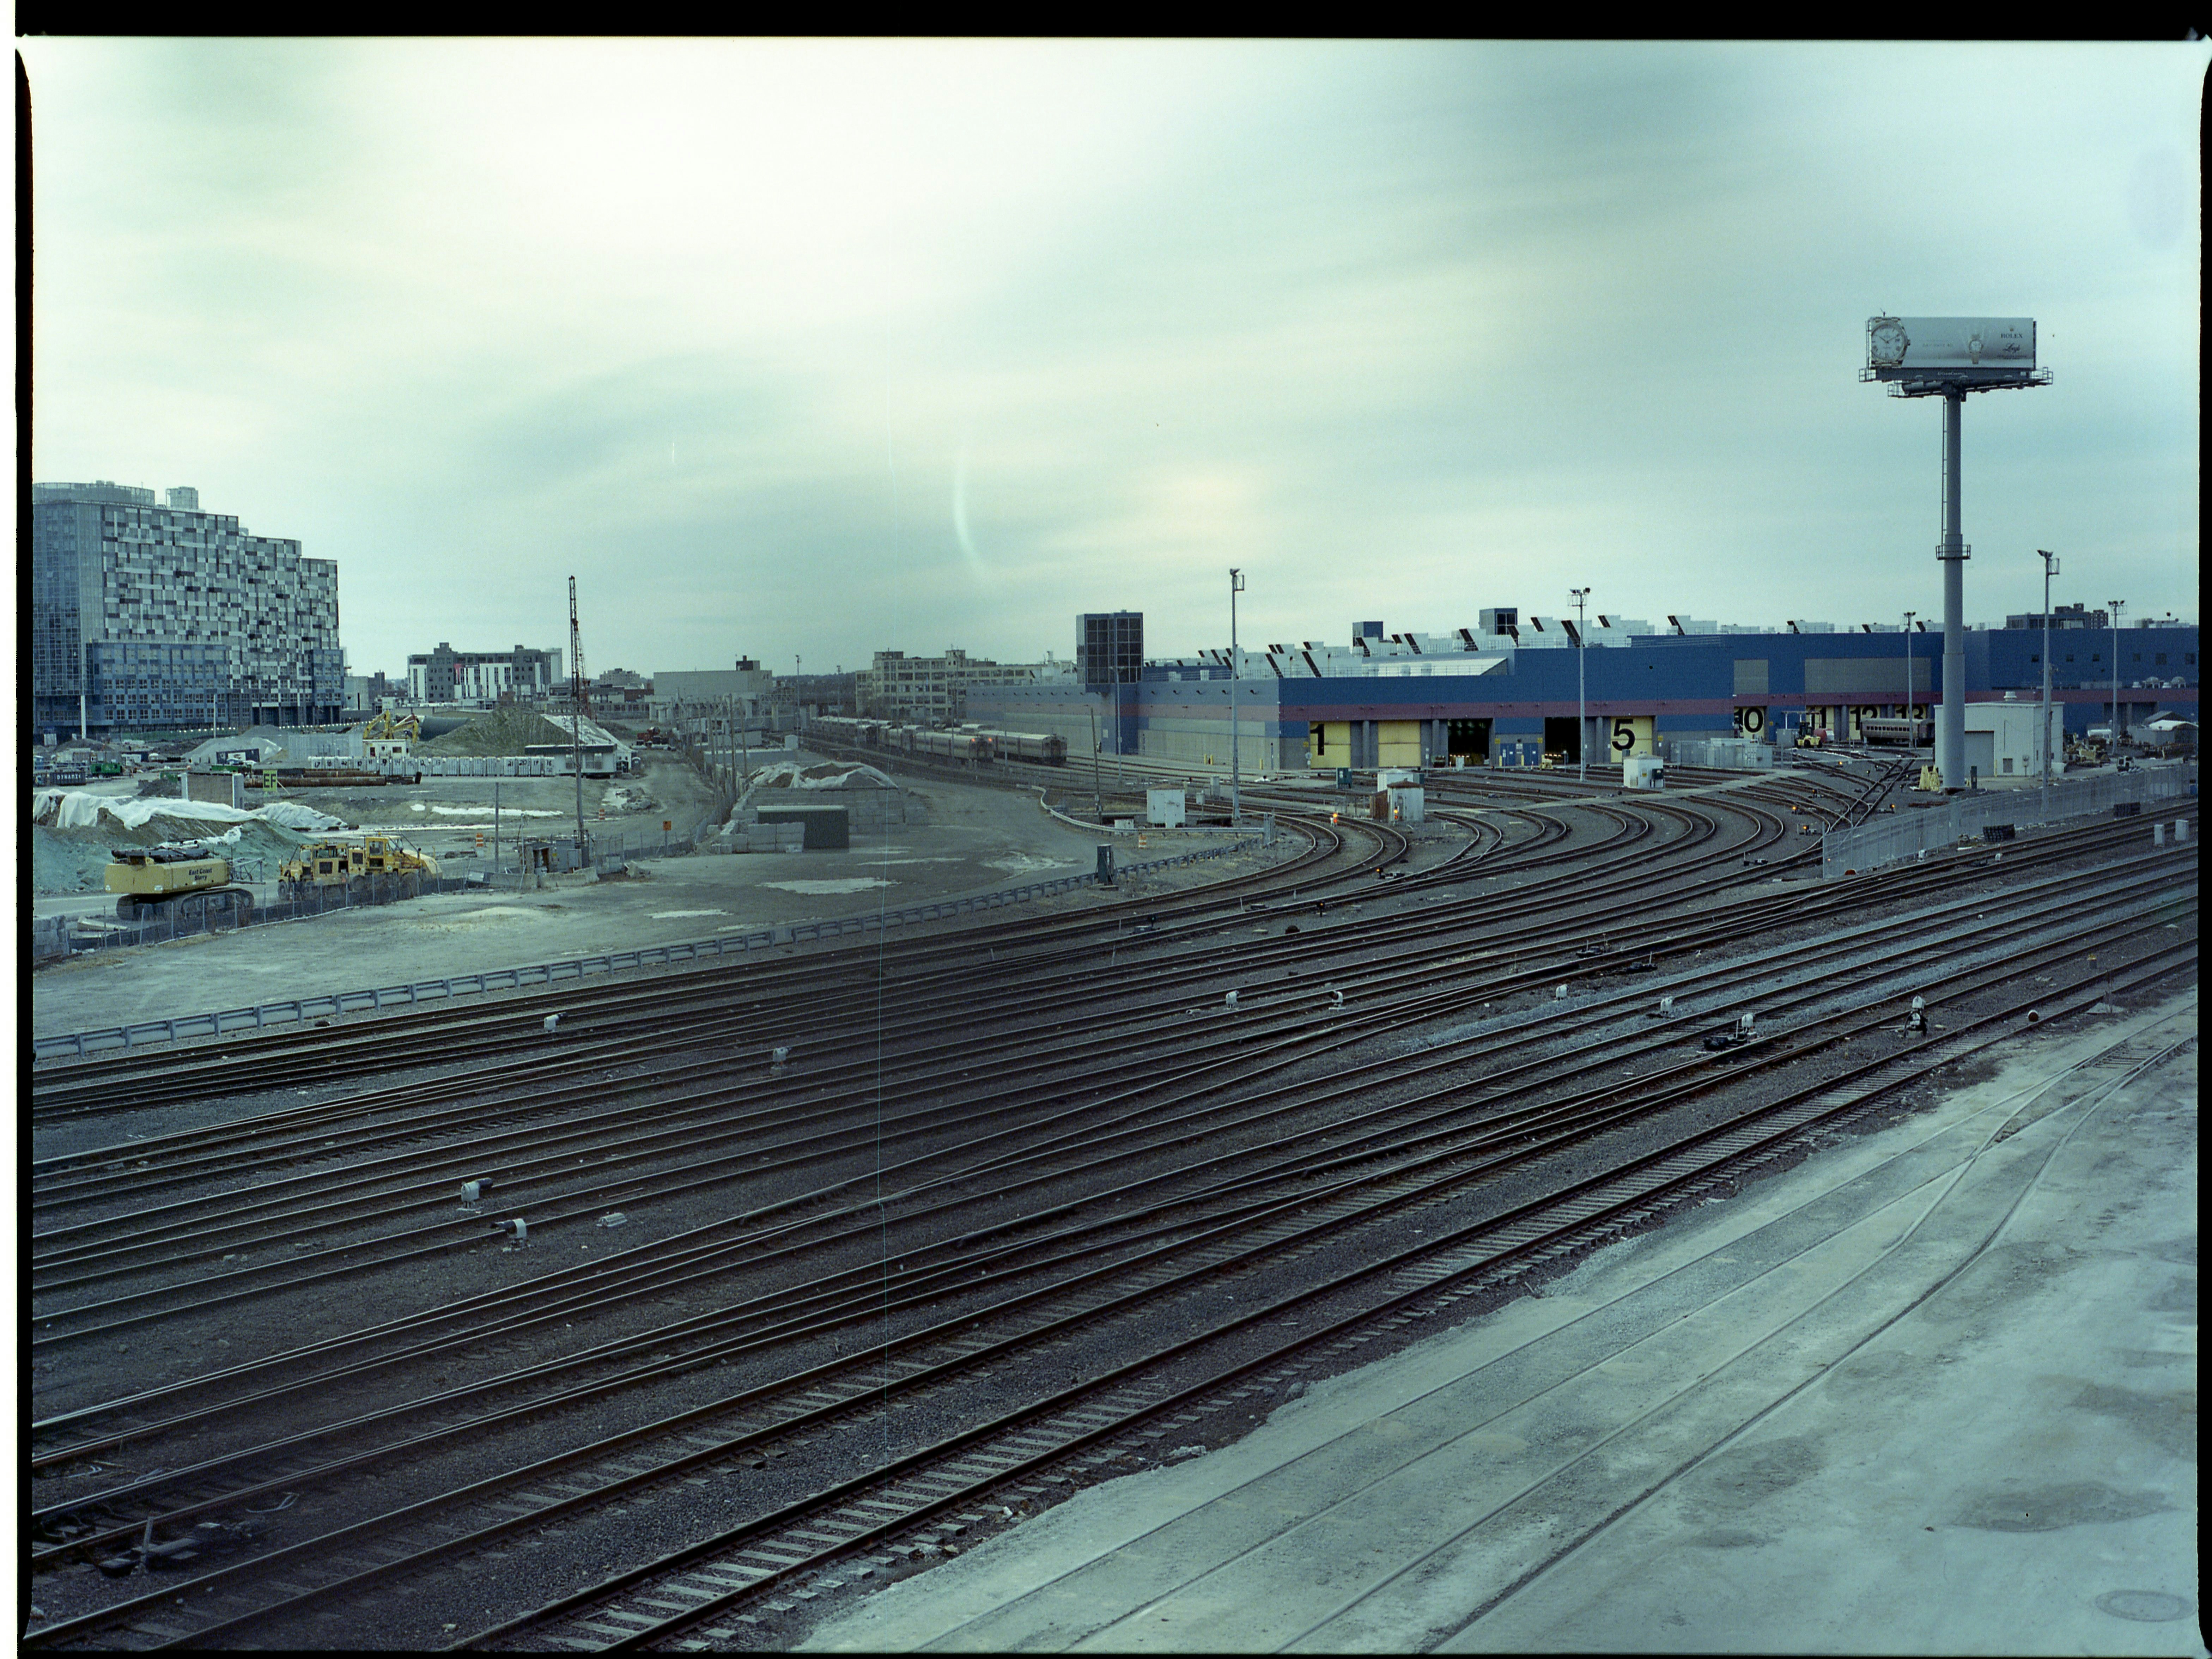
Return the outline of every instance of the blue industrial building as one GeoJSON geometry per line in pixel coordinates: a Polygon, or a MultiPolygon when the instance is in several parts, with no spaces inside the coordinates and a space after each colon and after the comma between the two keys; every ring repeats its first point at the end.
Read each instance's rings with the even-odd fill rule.
{"type": "MultiPolygon", "coordinates": [[[[1742,736],[1788,744],[1805,725],[1856,738],[1863,719],[1929,711],[1943,692],[1941,635],[1893,632],[1644,634],[1603,646],[1392,653],[1349,665],[1282,647],[1246,653],[1242,678],[1232,679],[1223,652],[1191,662],[1146,662],[1136,683],[1106,689],[1066,683],[996,686],[970,693],[969,718],[1009,729],[1058,732],[1072,755],[1089,752],[1095,730],[1102,750],[1221,765],[1229,762],[1229,699],[1234,690],[1240,763],[1253,771],[1486,761],[1498,752],[1533,760],[1539,752],[1599,759],[1653,752],[1664,738],[1742,736]]],[[[2120,720],[2136,727],[2162,714],[2197,718],[2198,628],[2166,623],[2118,630],[2120,720]]],[[[2112,711],[2114,633],[2069,627],[2051,633],[2054,697],[2069,732],[2103,726],[2112,711]]],[[[2044,634],[2040,628],[1974,629],[1966,635],[1966,702],[2032,702],[2040,696],[2044,634]]]]}

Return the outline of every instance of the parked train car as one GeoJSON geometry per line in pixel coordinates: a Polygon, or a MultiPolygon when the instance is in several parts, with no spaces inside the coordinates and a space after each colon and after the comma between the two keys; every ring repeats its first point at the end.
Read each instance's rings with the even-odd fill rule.
{"type": "Polygon", "coordinates": [[[1866,716],[1862,718],[1860,724],[1862,740],[1869,744],[1926,747],[1934,744],[1934,720],[1929,718],[1915,719],[1894,717],[1866,716]]]}
{"type": "Polygon", "coordinates": [[[884,748],[884,721],[846,716],[817,716],[810,722],[809,731],[826,740],[854,747],[884,748]]]}
{"type": "Polygon", "coordinates": [[[978,763],[991,761],[994,750],[989,737],[977,731],[943,731],[904,727],[906,752],[937,758],[978,763]]]}
{"type": "Polygon", "coordinates": [[[997,757],[1047,765],[1064,765],[1066,761],[1066,741],[1058,734],[1042,734],[992,730],[982,733],[992,740],[997,757]]]}

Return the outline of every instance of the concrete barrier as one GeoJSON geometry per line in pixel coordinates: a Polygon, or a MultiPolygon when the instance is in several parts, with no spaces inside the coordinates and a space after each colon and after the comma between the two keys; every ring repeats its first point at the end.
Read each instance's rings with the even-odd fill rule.
{"type": "Polygon", "coordinates": [[[2192,792],[2194,767],[2136,768],[2128,772],[2054,783],[2048,791],[2032,786],[1950,797],[1941,805],[1905,810],[1853,830],[1832,831],[1822,838],[1822,875],[1830,878],[1871,869],[1979,837],[1990,827],[2050,823],[2130,808],[2139,813],[2142,801],[2177,798],[2192,792]]]}

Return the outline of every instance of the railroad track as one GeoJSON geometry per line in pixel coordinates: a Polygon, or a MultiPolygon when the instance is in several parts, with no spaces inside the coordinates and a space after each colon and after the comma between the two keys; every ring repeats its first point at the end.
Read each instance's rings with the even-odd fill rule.
{"type": "MultiPolygon", "coordinates": [[[[1541,1126],[1538,1115],[1551,1113],[1558,1122],[1541,1131],[1558,1137],[1550,1150],[1561,1158],[1591,1134],[1607,1133],[1603,1121],[1571,1113],[1623,1112],[1633,1118],[1626,1095],[1589,1084],[1589,1098],[1563,1102],[1536,1087],[1571,1080],[1559,1054],[1569,1051],[1578,1030],[1601,1031],[1662,984],[1620,993],[1612,1005],[1569,1010],[1582,1024],[1535,1036],[1526,1018],[1513,1018],[1502,1040],[1497,1030],[1470,1036],[1450,1052],[1425,1047],[1418,1061],[1400,1054],[1368,1062],[1374,1073],[1343,1072],[1340,1099],[1395,1091],[1376,1109],[1384,1115],[1356,1123],[1340,1107],[1303,1150],[1279,1136],[1277,1140],[1255,1140],[1273,1120],[1294,1126],[1302,1111],[1309,1119],[1328,1103],[1311,1069],[1316,1063],[1343,1070],[1333,1056],[1394,1030],[1411,1031],[1442,1018],[1464,1018],[1476,995],[1504,996],[1542,983],[1564,965],[1557,951],[1502,971],[1495,960],[1466,963],[1455,982],[1438,978],[1436,963],[1371,963],[1362,970],[1364,991],[1348,1018],[1314,1007],[1310,981],[1257,993],[1245,1012],[1255,1017],[1236,1042],[1208,1032],[1211,1049],[1192,1044],[1187,1035],[1166,1034],[1170,1053],[1181,1050],[1187,1074],[1172,1080],[1185,1093],[1149,1091],[1133,1084],[1080,1102],[1082,1122],[1060,1133],[1058,1141],[1009,1133],[1003,1139],[932,1149],[921,1140],[911,1168],[890,1170],[901,1185],[886,1200],[855,1195],[850,1176],[808,1194],[785,1197],[769,1212],[741,1217],[737,1227],[681,1243],[695,1254],[680,1262],[668,1240],[656,1241],[651,1262],[617,1282],[617,1274],[594,1270],[601,1282],[595,1290],[572,1273],[529,1291],[532,1299],[504,1307],[484,1301],[432,1310],[404,1328],[364,1333],[153,1395],[41,1420],[41,1467],[53,1469],[98,1455],[106,1446],[183,1431],[188,1421],[251,1423],[255,1412],[278,1397],[317,1400],[324,1390],[367,1384],[395,1368],[441,1362],[480,1349],[483,1342],[522,1340],[563,1316],[677,1293],[688,1284],[710,1283],[735,1261],[833,1261],[830,1277],[806,1281],[803,1305],[757,1297],[715,1330],[696,1329],[682,1336],[683,1351],[654,1357],[677,1338],[665,1329],[636,1332],[613,1344],[599,1344],[587,1360],[564,1372],[554,1365],[527,1376],[471,1382],[462,1393],[386,1401],[376,1422],[314,1435],[313,1462],[271,1461],[309,1455],[307,1443],[275,1450],[258,1443],[236,1449],[233,1472],[199,1468],[187,1480],[160,1480],[133,1492],[72,1497],[60,1508],[42,1510],[42,1520],[80,1528],[73,1536],[49,1538],[37,1562],[49,1565],[89,1548],[115,1546],[123,1534],[150,1522],[173,1530],[198,1514],[247,1513],[290,1481],[327,1492],[349,1468],[390,1468],[458,1437],[501,1432],[496,1421],[480,1416],[403,1434],[391,1446],[368,1448],[344,1438],[389,1429],[397,1435],[410,1417],[482,1409],[519,1415],[520,1420],[558,1409],[568,1396],[548,1389],[573,1391],[575,1401],[609,1397],[609,1390],[647,1390],[668,1379],[760,1354],[842,1340],[890,1304],[868,1299],[896,1291],[902,1316],[921,1322],[951,1299],[961,1310],[950,1316],[948,1341],[980,1294],[1001,1291],[1019,1302],[1033,1325],[1005,1336],[1029,1346],[1006,1351],[1009,1358],[1045,1352],[1036,1344],[1082,1345],[1082,1332],[1103,1318],[1097,1303],[1075,1307],[1053,1331],[1039,1335],[1036,1322],[1046,1321],[1044,1299],[1110,1293],[1131,1309],[1160,1306],[1160,1297],[1194,1297],[1192,1307],[1204,1307],[1210,1286],[1244,1270],[1233,1256],[1204,1260],[1206,1251],[1274,1229],[1263,1246],[1277,1261],[1305,1249],[1316,1260],[1326,1255],[1324,1237],[1364,1261],[1375,1254],[1340,1242],[1410,1204],[1438,1201],[1485,1179],[1480,1159],[1513,1152],[1541,1126]],[[1418,1121],[1410,1115],[1421,1103],[1405,1099],[1403,1091],[1431,1070],[1449,1079],[1454,1066],[1498,1077],[1496,1098],[1470,1091],[1464,1081],[1442,1081],[1430,1109],[1441,1115],[1418,1121]],[[1040,1229],[1049,1225],[1063,1262],[1087,1261],[1100,1277],[1088,1288],[1054,1279],[1037,1288],[1040,1229]],[[1131,1252],[1153,1249],[1179,1252],[1178,1289],[1137,1284],[1131,1252]],[[1119,1206],[1176,1206],[1180,1231],[1148,1239],[1119,1206]],[[889,1257],[869,1259],[863,1249],[872,1242],[871,1227],[902,1229],[896,1276],[887,1273],[889,1257]],[[101,1504],[116,1511],[100,1523],[97,1539],[77,1517],[101,1504]],[[1034,1191],[1043,1208],[1006,1212],[1012,1194],[1034,1191]],[[1508,1132],[1518,1140],[1486,1147],[1470,1137],[1508,1132]],[[1213,1098],[1236,1085],[1237,1116],[1224,1116],[1224,1103],[1213,1098]],[[124,1516],[118,1507],[143,1498],[155,1507],[124,1516]],[[1220,1147],[1202,1166],[1191,1161],[1196,1149],[1220,1147]],[[196,1497],[179,1497],[190,1482],[213,1483],[196,1497]],[[1451,1113],[1493,1116],[1486,1127],[1477,1121],[1453,1121],[1451,1113]],[[1121,1182],[1102,1197],[1097,1182],[1119,1175],[1121,1182]],[[1428,1198],[1413,1192],[1426,1181],[1435,1188],[1428,1198]],[[1522,1044],[1523,1059],[1510,1060],[1514,1042],[1522,1044]],[[1192,1229],[1219,1234],[1194,1242],[1192,1229]],[[1271,1104],[1254,1091],[1279,1092],[1271,1104]],[[1209,1184],[1190,1187],[1194,1172],[1209,1184]]],[[[2194,864],[2153,858],[2126,860],[2106,887],[2094,890],[2076,879],[2071,888],[2075,899],[2096,907],[2096,919],[2075,921],[2031,951],[2033,919],[2012,917],[1989,931],[1987,949],[1998,954],[1972,971],[1995,975],[1990,987],[2039,967],[2057,968],[2089,945],[2138,933],[2145,919],[2172,908],[2173,878],[2185,867],[2193,893],[2194,864]]],[[[433,1559],[447,1559],[486,1546],[480,1540],[441,1545],[434,1557],[395,1540],[412,1522],[368,1516],[356,1524],[368,1529],[326,1540],[331,1561],[351,1561],[353,1571],[416,1571],[433,1559]]],[[[828,1395],[812,1404],[830,1415],[811,1425],[794,1415],[787,1395],[771,1431],[755,1428],[750,1449],[732,1450],[726,1433],[690,1448],[708,1461],[757,1456],[773,1462],[769,1448],[794,1437],[850,1435],[851,1401],[825,1380],[816,1379],[828,1395]]],[[[499,1499],[517,1510],[502,1537],[528,1531],[548,1518],[542,1506],[516,1497],[507,1473],[475,1497],[434,1493],[423,1500],[446,1516],[435,1528],[457,1539],[478,1538],[492,1524],[470,1505],[499,1499]]],[[[600,1468],[562,1514],[593,1514],[610,1492],[658,1491],[723,1476],[699,1474],[697,1462],[685,1474],[665,1468],[665,1456],[647,1457],[643,1468],[612,1478],[635,1484],[609,1486],[600,1468]]],[[[1946,871],[1922,866],[1826,891],[1820,901],[1838,907],[1925,891],[1977,866],[1954,860],[1946,871]]],[[[1631,854],[1639,844],[1690,842],[1700,821],[1693,812],[1662,824],[1662,815],[1638,817],[1644,803],[1612,819],[1602,838],[1614,856],[1631,854]]],[[[2091,855],[2118,841],[2118,832],[2102,830],[2039,839],[2036,853],[2047,860],[2091,855]]],[[[633,1462],[677,1433],[658,1418],[630,1449],[558,1454],[571,1474],[601,1456],[633,1462]]],[[[1862,952],[1860,975],[1886,963],[1886,972],[1927,977],[1936,946],[1905,940],[1881,962],[1862,952]]],[[[1717,943],[1727,925],[1710,918],[1674,920],[1671,955],[1689,951],[1698,928],[1717,943]]],[[[1604,1046],[1614,1063],[1680,1046],[1680,1031],[1636,1043],[1604,1046]]],[[[1694,1075],[1717,1063],[1693,1056],[1682,1070],[1683,1102],[1710,1093],[1710,1079],[1694,1075]]],[[[963,1386],[975,1354],[939,1358],[953,1368],[915,1389],[963,1386]]],[[[353,1591],[324,1582],[295,1587],[317,1607],[340,1603],[353,1591]]],[[[228,1595],[266,1595],[246,1590],[276,1556],[241,1564],[240,1577],[226,1580],[228,1595]]],[[[1762,1006],[1771,1012],[1781,981],[1755,963],[1735,964],[1739,979],[1747,971],[1761,976],[1762,1006]]],[[[1600,981],[1601,957],[1567,966],[1565,978],[1600,981]]],[[[981,1093],[941,1097],[946,1110],[981,1110],[981,1093]]],[[[1773,895],[1771,926],[1787,926],[1790,895],[1773,895]]],[[[833,1123],[837,1109],[857,1110],[858,1102],[820,1103],[823,1126],[833,1123]]],[[[1416,913],[1403,920],[1410,936],[1433,920],[1434,913],[1416,913]]],[[[1949,908],[1990,906],[1989,896],[1954,897],[1949,908]]],[[[1778,1048],[1766,1051],[1774,1070],[1796,1059],[1778,1048]]],[[[1266,948],[1287,951],[1294,947],[1286,936],[1271,936],[1266,948]]],[[[1630,1095],[1649,1097],[1658,1085],[1639,1079],[1630,1095]]],[[[2025,873],[2027,863],[2008,850],[2006,870],[2025,873]]],[[[1848,958],[1852,945],[1840,929],[1836,954],[1848,958]]],[[[234,1615],[258,1620],[274,1615],[267,1607],[234,1615]]],[[[211,1639],[219,1627],[194,1626],[196,1639],[211,1639]]],[[[1801,988],[1816,1000],[1823,993],[1816,978],[1801,988]]],[[[172,1318],[174,1310],[149,1310],[148,1322],[172,1318]]],[[[1715,985],[1729,973],[1725,964],[1710,969],[1715,985]]],[[[1711,996],[1717,992],[1677,988],[1674,994],[1711,996]]],[[[1707,1020],[1724,1011],[1695,1004],[1707,1020]]],[[[1779,818],[1769,814],[1776,835],[1787,834],[1779,818]]],[[[1790,955],[1810,964],[1812,953],[1799,950],[1790,955]]],[[[918,1347],[908,1357],[914,1365],[924,1363],[918,1347]]],[[[1486,856],[1507,845],[1502,835],[1486,856]]]]}
{"type": "MultiPolygon", "coordinates": [[[[1526,1206],[1458,1235],[1378,1260],[1354,1249],[1361,1265],[1222,1323],[1198,1337],[1167,1346],[1102,1376],[892,1461],[886,1466],[763,1517],[740,1533],[717,1537],[709,1547],[726,1594],[698,1604],[679,1623],[727,1611],[730,1581],[741,1579],[744,1592],[751,1595],[927,1521],[951,1505],[973,1503],[1006,1481],[1018,1480],[1194,1400],[1259,1365],[1288,1362],[1311,1345],[1310,1333],[1226,1370],[1210,1369],[1203,1383],[1174,1390],[1144,1381],[1148,1370],[1217,1350],[1227,1340],[1295,1309],[1310,1309],[1354,1283],[1380,1283],[1393,1294],[1326,1327],[1331,1335],[1350,1329],[1355,1322],[1406,1314],[1410,1299],[1456,1288],[1459,1279],[1561,1240],[1565,1229],[1622,1214],[1686,1182],[1844,1108],[1813,1103],[1840,1086],[1832,1079],[1764,1104],[1724,1130],[1701,1130],[1624,1168],[1574,1183],[1536,1206],[1526,1206]],[[1397,1288],[1390,1275],[1409,1273],[1420,1283],[1410,1291],[1397,1288]],[[795,1543],[810,1543],[811,1547],[783,1560],[795,1543]],[[1718,1160],[1698,1149],[1710,1146],[1726,1155],[1718,1160]]],[[[712,1467],[747,1468],[762,1446],[833,1423],[857,1408],[872,1411],[873,1382],[854,1382],[849,1370],[844,1386],[833,1386],[819,1375],[796,1379],[814,1390],[774,1423],[732,1433],[726,1424],[704,1443],[694,1437],[643,1468],[599,1471],[599,1483],[588,1492],[550,1493],[541,1489],[556,1468],[535,1465],[497,1483],[514,1512],[495,1519],[465,1504],[439,1524],[450,1535],[426,1547],[418,1539],[386,1561],[367,1560],[356,1534],[340,1534],[268,1558],[295,1575],[309,1570],[329,1581],[247,1612],[227,1612],[220,1599],[196,1609],[216,1621],[191,1620],[192,1639],[206,1640],[240,1628],[240,1620],[262,1620],[285,1607],[319,1604],[460,1551],[477,1549],[530,1525],[670,1481],[701,1478],[686,1472],[712,1467]],[[331,1565],[351,1570],[329,1579],[331,1565]]],[[[1386,1175],[1399,1184],[1385,1202],[1395,1210],[1437,1188],[1462,1186],[1471,1177],[1465,1160],[1478,1154],[1527,1158],[1530,1122],[1486,1125],[1487,1145],[1465,1144],[1386,1175]],[[1438,1170],[1437,1158],[1459,1159],[1461,1167],[1438,1170]]],[[[689,1555],[624,1573],[619,1584],[595,1586],[583,1603],[565,1601],[532,1616],[534,1622],[580,1616],[586,1625],[616,1618],[615,1630],[626,1629],[638,1617],[635,1604],[610,1611],[606,1601],[641,1594],[685,1598],[690,1592],[671,1589],[666,1575],[700,1571],[689,1555]]],[[[1848,1075],[1879,1092],[1971,1049],[1966,1033],[1954,1032],[1858,1067],[1848,1075]]],[[[1005,1347],[955,1340],[956,1352],[941,1350],[931,1364],[910,1344],[900,1344],[898,1389],[933,1386],[946,1372],[994,1363],[1005,1347]]],[[[1273,1217],[1260,1212],[1278,1231],[1260,1248],[1285,1249],[1284,1227],[1301,1235],[1343,1231],[1355,1224],[1344,1215],[1326,1213],[1328,1194],[1308,1192],[1279,1202],[1273,1217]]],[[[1563,1143],[1587,1141],[1591,1110],[1623,1111],[1623,1091],[1617,1085],[1586,1099],[1537,1109],[1552,1119],[1548,1132],[1563,1143]]],[[[1031,1346],[1059,1332],[1093,1327],[1106,1310],[1093,1294],[1086,1304],[1036,1309],[1036,1322],[1019,1340],[1031,1346]]],[[[1186,1284],[1233,1270],[1236,1259],[1185,1249],[1178,1275],[1186,1284]]],[[[1160,1284],[1133,1285],[1127,1262],[1118,1265],[1109,1283],[1116,1301],[1161,1294],[1160,1284]]],[[[2093,999],[2104,992],[2100,981],[2085,991],[2036,993],[2033,998],[2055,1016],[2070,1006],[2065,996],[2093,999]]],[[[2172,947],[2136,971],[2148,977],[2193,957],[2193,945],[2172,947]]],[[[622,1457],[622,1449],[600,1446],[554,1460],[561,1468],[574,1468],[580,1459],[622,1457]]],[[[1973,1021],[1970,1032],[1985,1035],[2020,1012],[2017,1008],[1973,1021]]],[[[1990,983],[2017,978],[2037,963],[2004,967],[1988,975],[1990,983]]],[[[663,1423],[649,1431],[664,1440],[672,1432],[692,1436],[696,1425],[663,1423]]],[[[164,1636],[179,1633],[170,1614],[147,1632],[164,1636]]],[[[1769,1066],[1784,1065],[1790,1056],[1777,1051],[1759,1062],[1769,1066]]],[[[174,1588],[187,1595],[209,1585],[197,1578],[174,1588]]],[[[279,1476],[275,1484],[301,1477],[292,1470],[279,1476]]],[[[1370,1171],[1360,1183],[1373,1188],[1377,1177],[1370,1171]]],[[[945,1270],[965,1272],[964,1260],[945,1270]]]]}
{"type": "MultiPolygon", "coordinates": [[[[909,994],[922,980],[914,964],[926,959],[929,944],[910,940],[895,950],[848,951],[826,968],[819,957],[793,963],[720,966],[596,989],[589,995],[568,990],[505,1001],[492,1008],[398,1013],[339,1034],[274,1033],[226,1038],[215,1048],[85,1061],[43,1070],[33,1084],[33,1121],[58,1121],[67,1115],[110,1115],[215,1092],[241,1094],[264,1079],[295,1088],[348,1072],[371,1058],[386,1070],[410,1058],[452,1063],[477,1056],[547,1050],[542,1024],[547,1005],[555,1005],[568,1030],[559,1041],[563,1052],[539,1060],[544,1074],[586,1071],[648,1053],[657,1058],[666,1029],[692,1027],[702,1038],[720,1039],[721,1029],[697,1024],[718,1008],[736,1007],[757,1013],[773,1005],[779,992],[802,987],[816,1011],[799,1024],[821,1028],[837,1012],[870,1008],[887,975],[899,976],[909,994]],[[599,1026],[620,1027],[623,1035],[605,1042],[592,1041],[599,1026]]],[[[1140,923],[1154,939],[1188,930],[1201,905],[1218,925],[1250,908],[1311,903],[1324,913],[1332,902],[1328,889],[1311,878],[1187,902],[1145,903],[1140,923]]],[[[1038,967],[1038,951],[1016,951],[1016,938],[1001,927],[955,935],[963,948],[952,960],[926,971],[938,983],[974,983],[974,948],[981,943],[992,975],[1038,967]]],[[[1438,885],[1468,876],[1556,864],[1582,849],[1566,848],[1550,854],[1457,860],[1413,879],[1414,885],[1438,885]]],[[[1382,824],[1346,826],[1376,839],[1351,870],[1387,867],[1405,855],[1406,839],[1382,824]]],[[[1546,843],[1566,837],[1563,820],[1533,817],[1546,843]]],[[[1633,840],[1638,831],[1617,816],[1614,846],[1633,840]]],[[[1063,961],[1084,952],[1080,940],[1055,947],[1063,961]]],[[[1344,830],[1316,823],[1315,831],[1341,840],[1344,830]]],[[[1326,879],[1331,888],[1347,878],[1342,872],[1326,879]]],[[[1100,925],[1074,917],[1078,930],[1100,925]]]]}

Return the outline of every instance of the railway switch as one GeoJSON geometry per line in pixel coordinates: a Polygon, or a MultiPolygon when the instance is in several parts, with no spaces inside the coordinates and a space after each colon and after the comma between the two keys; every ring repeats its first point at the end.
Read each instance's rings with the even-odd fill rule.
{"type": "Polygon", "coordinates": [[[543,1021],[543,1030],[549,1035],[554,1033],[557,1027],[560,1016],[556,1013],[549,1015],[543,1021]]]}
{"type": "Polygon", "coordinates": [[[1925,1033],[1927,1027],[1924,999],[1916,994],[1911,1000],[1907,1024],[1907,1030],[1917,1035],[1925,1033]]]}
{"type": "Polygon", "coordinates": [[[787,1063],[790,1054],[789,1046],[775,1046],[770,1051],[771,1065],[781,1066],[787,1063]]]}
{"type": "Polygon", "coordinates": [[[510,1243],[504,1248],[512,1249],[526,1247],[528,1242],[528,1231],[526,1219],[516,1218],[500,1224],[501,1230],[509,1232],[510,1243]]]}
{"type": "Polygon", "coordinates": [[[1233,989],[1224,994],[1224,1006],[1232,1011],[1239,1006],[1238,993],[1233,989]]]}
{"type": "Polygon", "coordinates": [[[465,1204],[473,1206],[480,1201],[483,1194],[492,1183],[486,1180],[479,1178],[465,1181],[461,1183],[461,1195],[465,1204]]]}

